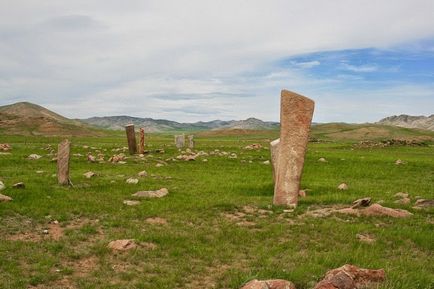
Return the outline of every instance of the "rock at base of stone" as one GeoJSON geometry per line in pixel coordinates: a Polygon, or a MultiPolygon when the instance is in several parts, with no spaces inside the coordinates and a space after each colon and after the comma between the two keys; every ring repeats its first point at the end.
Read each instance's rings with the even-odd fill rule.
{"type": "Polygon", "coordinates": [[[168,189],[164,188],[162,188],[162,189],[154,191],[140,191],[133,194],[132,196],[142,198],[161,198],[165,196],[169,193],[168,189]]]}
{"type": "Polygon", "coordinates": [[[293,207],[297,205],[301,179],[305,158],[310,129],[314,108],[314,101],[306,97],[286,90],[282,90],[281,95],[281,102],[280,121],[281,125],[280,134],[279,152],[277,158],[273,204],[289,206],[293,207]]]}
{"type": "Polygon", "coordinates": [[[356,266],[347,264],[339,268],[328,271],[325,276],[323,280],[318,283],[313,289],[346,289],[361,288],[371,283],[381,282],[385,280],[385,273],[383,269],[376,270],[364,269],[360,268],[356,266]]]}

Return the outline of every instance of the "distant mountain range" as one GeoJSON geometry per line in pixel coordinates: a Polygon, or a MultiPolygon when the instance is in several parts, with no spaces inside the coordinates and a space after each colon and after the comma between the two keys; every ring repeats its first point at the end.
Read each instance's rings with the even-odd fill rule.
{"type": "Polygon", "coordinates": [[[402,114],[404,115],[386,117],[378,122],[377,123],[379,124],[396,126],[408,128],[413,128],[429,130],[434,131],[434,114],[430,116],[413,116],[402,114]]]}
{"type": "Polygon", "coordinates": [[[245,120],[237,120],[225,121],[217,120],[206,122],[185,123],[181,123],[173,121],[158,119],[133,117],[127,116],[111,116],[107,117],[95,117],[79,120],[90,125],[106,129],[117,130],[123,130],[126,124],[133,124],[137,127],[141,127],[145,128],[145,131],[152,132],[173,131],[177,131],[181,130],[186,131],[210,130],[221,129],[232,129],[255,130],[260,130],[275,129],[279,128],[279,123],[275,122],[267,122],[254,118],[249,118],[245,120]]]}

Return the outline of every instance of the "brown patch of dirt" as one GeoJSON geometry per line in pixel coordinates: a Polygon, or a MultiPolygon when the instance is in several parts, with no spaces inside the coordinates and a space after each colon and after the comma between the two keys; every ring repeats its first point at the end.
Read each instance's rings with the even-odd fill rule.
{"type": "Polygon", "coordinates": [[[62,278],[64,279],[61,279],[51,282],[47,284],[39,284],[35,286],[31,286],[31,285],[26,288],[31,289],[75,289],[79,288],[75,286],[70,278],[66,277],[62,278]]]}
{"type": "Polygon", "coordinates": [[[145,221],[146,223],[154,225],[167,225],[167,223],[168,223],[166,219],[158,217],[154,217],[150,218],[147,218],[145,221]]]}

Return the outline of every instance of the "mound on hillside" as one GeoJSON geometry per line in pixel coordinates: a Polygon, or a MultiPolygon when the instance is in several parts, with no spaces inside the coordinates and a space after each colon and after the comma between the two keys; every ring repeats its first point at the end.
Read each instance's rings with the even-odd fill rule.
{"type": "Polygon", "coordinates": [[[38,105],[26,102],[21,102],[10,105],[0,106],[0,130],[4,133],[18,135],[38,135],[55,136],[72,135],[76,136],[95,135],[101,135],[102,133],[78,121],[69,119],[38,105]]]}

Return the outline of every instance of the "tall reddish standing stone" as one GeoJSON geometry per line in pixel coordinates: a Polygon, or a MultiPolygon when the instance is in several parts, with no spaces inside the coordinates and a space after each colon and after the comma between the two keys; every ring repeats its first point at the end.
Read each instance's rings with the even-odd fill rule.
{"type": "Polygon", "coordinates": [[[314,108],[314,101],[301,95],[283,89],[281,93],[280,139],[279,150],[276,167],[274,196],[273,203],[277,205],[296,206],[297,204],[301,178],[310,129],[314,108]]]}
{"type": "Polygon", "coordinates": [[[144,154],[145,140],[145,135],[144,128],[140,128],[140,134],[139,145],[139,149],[138,147],[139,154],[144,154]]]}
{"type": "Polygon", "coordinates": [[[66,139],[65,140],[60,143],[59,143],[58,147],[57,160],[57,170],[58,184],[63,185],[67,185],[71,184],[69,176],[69,172],[70,150],[70,141],[66,139]]]}
{"type": "Polygon", "coordinates": [[[133,155],[137,152],[137,148],[135,132],[134,125],[132,124],[128,124],[130,125],[125,126],[127,138],[129,151],[130,154],[133,155]]]}

